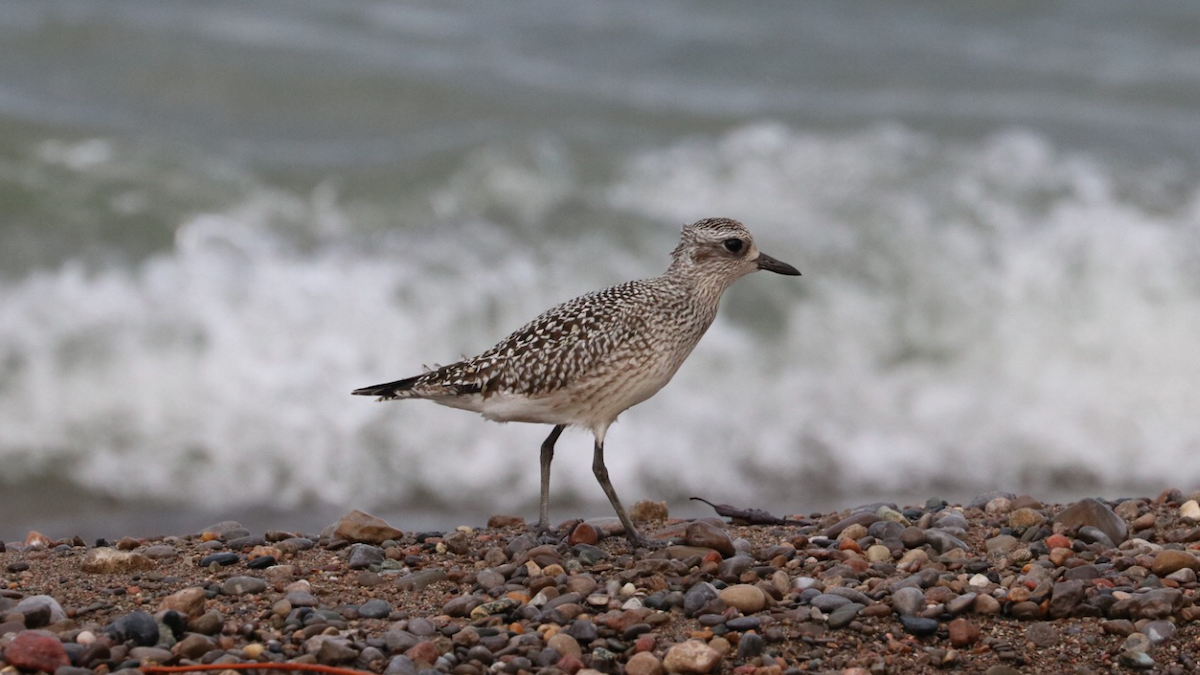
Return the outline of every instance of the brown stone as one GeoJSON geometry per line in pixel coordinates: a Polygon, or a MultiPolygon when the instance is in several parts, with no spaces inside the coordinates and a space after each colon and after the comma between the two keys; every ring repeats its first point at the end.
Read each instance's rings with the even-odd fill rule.
{"type": "Polygon", "coordinates": [[[190,633],[180,641],[173,646],[172,652],[186,659],[194,660],[198,659],[205,654],[217,648],[212,639],[197,633],[190,633]]]}
{"type": "Polygon", "coordinates": [[[585,522],[581,522],[573,528],[568,539],[568,543],[572,546],[579,544],[587,544],[592,545],[596,544],[599,538],[599,534],[594,527],[585,522]]]}
{"type": "Polygon", "coordinates": [[[630,511],[630,518],[635,522],[653,522],[666,521],[669,517],[668,507],[666,501],[658,501],[642,500],[635,503],[630,511]]]}
{"type": "Polygon", "coordinates": [[[631,656],[625,667],[625,671],[627,675],[663,675],[664,669],[662,662],[655,656],[648,651],[641,651],[631,656]]]}
{"type": "Polygon", "coordinates": [[[732,540],[725,530],[705,521],[694,521],[687,526],[684,537],[686,545],[709,548],[718,551],[723,557],[732,557],[736,552],[732,540]]]}
{"type": "Polygon", "coordinates": [[[419,665],[423,664],[427,667],[432,666],[440,655],[440,653],[435,645],[430,640],[424,640],[409,648],[405,653],[413,662],[419,665]]]}
{"type": "Polygon", "coordinates": [[[355,542],[380,544],[388,540],[397,540],[403,536],[403,532],[389,525],[386,521],[358,510],[354,510],[345,515],[337,524],[333,533],[334,538],[355,542]]]}
{"type": "Polygon", "coordinates": [[[986,615],[991,615],[998,614],[1001,609],[1001,604],[995,597],[985,594],[980,594],[975,598],[974,605],[974,610],[977,614],[986,615]]]}
{"type": "Polygon", "coordinates": [[[498,529],[514,527],[525,528],[525,522],[522,517],[514,515],[492,515],[487,522],[487,527],[491,529],[498,529]]]}
{"type": "Polygon", "coordinates": [[[562,656],[573,656],[579,659],[582,655],[582,649],[575,638],[562,632],[558,632],[547,641],[546,646],[555,650],[562,656]]]}
{"type": "Polygon", "coordinates": [[[161,601],[158,607],[158,611],[174,610],[190,618],[198,617],[204,613],[206,596],[203,588],[191,587],[179,591],[168,596],[161,601]]]}
{"type": "Polygon", "coordinates": [[[1045,521],[1045,517],[1039,512],[1031,508],[1019,508],[1011,512],[1009,516],[1009,526],[1015,529],[1023,529],[1039,525],[1045,521]]]}
{"type": "Polygon", "coordinates": [[[748,584],[735,584],[719,591],[719,598],[728,605],[736,608],[740,611],[747,614],[754,613],[762,610],[766,603],[766,597],[764,592],[756,586],[748,584]]]}
{"type": "Polygon", "coordinates": [[[1130,524],[1130,528],[1135,531],[1141,531],[1155,527],[1156,521],[1155,513],[1152,511],[1144,514],[1132,520],[1130,524]]]}
{"type": "Polygon", "coordinates": [[[948,628],[950,641],[953,646],[960,648],[969,646],[975,643],[978,639],[980,635],[980,630],[978,626],[964,618],[956,618],[949,623],[948,628]]]}
{"type": "Polygon", "coordinates": [[[1186,551],[1165,549],[1158,552],[1151,566],[1151,572],[1159,577],[1163,577],[1179,570],[1187,568],[1195,571],[1200,570],[1200,558],[1186,551]]]}

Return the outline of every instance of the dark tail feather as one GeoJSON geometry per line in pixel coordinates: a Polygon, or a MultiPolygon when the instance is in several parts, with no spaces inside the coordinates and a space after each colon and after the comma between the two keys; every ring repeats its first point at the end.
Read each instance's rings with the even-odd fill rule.
{"type": "Polygon", "coordinates": [[[388,383],[374,385],[357,389],[351,392],[352,395],[376,396],[384,399],[395,398],[399,398],[398,393],[402,391],[410,390],[416,382],[421,376],[412,377],[388,383]]]}

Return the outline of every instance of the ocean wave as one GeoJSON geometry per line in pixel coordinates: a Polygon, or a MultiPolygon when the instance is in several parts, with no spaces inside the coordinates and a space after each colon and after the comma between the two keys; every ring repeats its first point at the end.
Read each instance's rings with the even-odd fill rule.
{"type": "MultiPolygon", "coordinates": [[[[54,475],[112,497],[208,504],[353,503],[362,507],[436,504],[531,511],[537,494],[537,448],[547,428],[496,424],[426,403],[378,404],[348,396],[349,390],[483,350],[544,308],[595,287],[663,271],[677,225],[703,216],[730,215],[747,223],[764,249],[804,271],[798,280],[752,276],[730,291],[718,320],[670,387],[624,415],[608,436],[610,470],[625,499],[687,497],[783,503],[802,511],[807,493],[999,488],[1035,490],[1200,481],[1199,353],[1190,345],[1200,330],[1200,199],[1188,174],[1172,167],[1145,167],[1135,176],[1101,159],[1059,151],[1042,137],[1016,129],[973,142],[942,140],[896,126],[820,135],[766,122],[639,153],[599,184],[571,175],[565,151],[552,145],[477,155],[434,196],[435,225],[414,230],[346,227],[356,212],[326,186],[304,196],[259,188],[229,208],[182,218],[171,247],[131,263],[98,267],[72,261],[0,283],[0,458],[8,484],[54,475]],[[563,231],[555,219],[581,204],[592,213],[577,230],[563,231]],[[609,232],[597,222],[637,222],[609,232]]],[[[575,433],[562,439],[553,497],[603,502],[590,471],[590,441],[575,433]]]]}

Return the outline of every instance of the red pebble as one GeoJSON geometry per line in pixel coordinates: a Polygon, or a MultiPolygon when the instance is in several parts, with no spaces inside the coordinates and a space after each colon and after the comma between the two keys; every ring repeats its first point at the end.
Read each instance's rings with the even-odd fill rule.
{"type": "Polygon", "coordinates": [[[839,546],[839,550],[849,550],[860,553],[862,552],[861,548],[855,540],[848,538],[841,539],[839,546]]]}
{"type": "Polygon", "coordinates": [[[583,662],[577,657],[570,655],[563,655],[555,665],[559,669],[565,672],[569,675],[573,675],[584,668],[583,662]]]}
{"type": "Polygon", "coordinates": [[[656,644],[656,640],[654,636],[650,634],[642,634],[637,639],[635,646],[635,652],[644,652],[653,651],[656,644]]]}
{"type": "Polygon", "coordinates": [[[409,657],[414,663],[419,664],[423,663],[432,666],[440,655],[438,648],[431,641],[425,640],[418,643],[405,652],[405,655],[409,657]]]}
{"type": "Polygon", "coordinates": [[[1073,541],[1064,535],[1059,533],[1060,534],[1053,534],[1046,538],[1045,543],[1046,546],[1051,549],[1056,548],[1071,548],[1073,541]]]}
{"type": "Polygon", "coordinates": [[[11,665],[19,669],[52,673],[59,667],[70,665],[70,661],[62,644],[52,633],[40,630],[28,630],[20,632],[3,651],[4,659],[11,665]]]}
{"type": "Polygon", "coordinates": [[[573,546],[579,544],[595,545],[599,538],[597,531],[594,527],[585,522],[580,522],[571,532],[568,539],[568,543],[573,546]]]}

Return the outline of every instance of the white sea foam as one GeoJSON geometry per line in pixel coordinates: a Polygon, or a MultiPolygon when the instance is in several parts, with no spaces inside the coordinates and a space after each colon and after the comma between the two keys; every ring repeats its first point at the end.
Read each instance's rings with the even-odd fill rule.
{"type": "MultiPolygon", "coordinates": [[[[489,152],[436,195],[437,227],[373,235],[366,241],[345,224],[351,217],[327,188],[302,198],[261,189],[225,212],[197,215],[179,224],[174,248],[129,267],[90,269],[72,262],[0,285],[0,455],[6,481],[57,473],[96,492],[206,504],[333,502],[372,507],[446,502],[531,512],[537,494],[537,447],[547,428],[496,424],[425,403],[379,404],[347,395],[353,388],[417,373],[422,365],[480,351],[551,304],[607,283],[662,271],[675,233],[668,225],[637,232],[636,254],[605,231],[549,234],[566,203],[581,198],[608,217],[677,224],[713,214],[744,219],[766,251],[801,268],[801,279],[756,275],[733,288],[716,324],[669,388],[624,416],[609,434],[609,465],[624,499],[687,496],[790,504],[803,511],[806,492],[1000,488],[1037,490],[1137,484],[1194,486],[1200,479],[1200,351],[1192,346],[1200,330],[1200,196],[1155,196],[1152,181],[1125,179],[1099,159],[1064,155],[1038,137],[1013,131],[975,143],[949,143],[897,128],[817,136],[766,123],[633,156],[606,185],[589,185],[564,172],[560,150],[534,149],[534,167],[489,152]],[[493,207],[513,211],[528,227],[503,229],[483,216],[493,207]],[[316,234],[301,247],[287,233],[297,229],[316,234]],[[520,192],[530,191],[535,206],[520,211],[520,192]]],[[[602,501],[590,471],[590,439],[564,436],[555,468],[554,494],[602,501]]]]}

